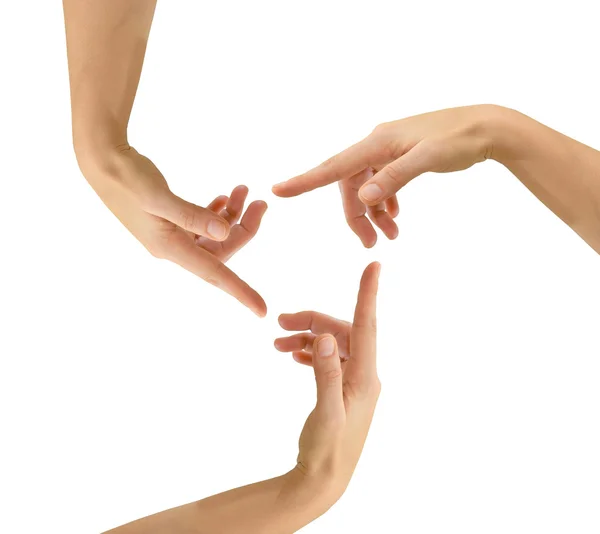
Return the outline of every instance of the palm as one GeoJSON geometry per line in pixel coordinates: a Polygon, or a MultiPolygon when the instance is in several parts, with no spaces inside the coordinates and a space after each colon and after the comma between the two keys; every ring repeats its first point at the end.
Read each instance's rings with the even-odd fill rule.
{"type": "Polygon", "coordinates": [[[136,238],[155,256],[172,261],[232,295],[260,316],[265,316],[266,306],[260,295],[223,264],[250,241],[258,230],[267,206],[263,201],[252,202],[244,213],[244,204],[249,191],[246,186],[237,186],[229,196],[218,196],[206,209],[192,204],[172,194],[164,177],[152,162],[131,147],[118,154],[112,163],[112,174],[117,178],[100,184],[96,190],[108,207],[136,238]],[[219,220],[222,226],[229,225],[229,234],[221,241],[205,238],[208,220],[219,220]]]}

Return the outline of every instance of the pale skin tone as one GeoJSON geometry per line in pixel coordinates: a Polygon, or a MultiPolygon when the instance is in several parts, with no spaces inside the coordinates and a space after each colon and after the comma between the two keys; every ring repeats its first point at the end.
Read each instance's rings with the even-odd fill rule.
{"type": "Polygon", "coordinates": [[[154,515],[111,530],[110,534],[264,534],[286,534],[295,532],[325,513],[341,497],[349,483],[363,450],[381,388],[376,369],[376,300],[380,267],[377,262],[366,267],[361,280],[353,322],[342,321],[311,311],[281,315],[278,321],[285,330],[303,332],[275,340],[275,347],[284,352],[293,352],[295,360],[313,367],[317,392],[316,406],[308,418],[301,433],[296,467],[283,476],[236,489],[154,515]]]}
{"type": "Polygon", "coordinates": [[[367,137],[312,170],[273,187],[274,194],[283,197],[293,197],[335,182],[340,183],[347,221],[365,245],[373,242],[373,229],[361,212],[372,208],[381,209],[391,200],[396,203],[395,194],[412,180],[426,172],[447,173],[462,170],[489,159],[503,164],[541,201],[585,240],[596,252],[600,253],[600,152],[559,133],[514,110],[492,105],[482,105],[443,110],[380,125],[367,137]],[[348,189],[356,189],[356,194],[348,201],[348,189]]]}
{"type": "Polygon", "coordinates": [[[257,232],[267,206],[262,200],[251,203],[244,213],[243,207],[249,190],[244,186],[237,187],[229,196],[221,196],[204,208],[179,197],[170,190],[165,178],[154,164],[130,145],[127,136],[128,124],[137,89],[155,8],[157,0],[63,0],[66,28],[71,92],[74,147],[81,170],[102,201],[153,256],[170,260],[233,296],[259,316],[266,315],[266,304],[259,294],[224,265],[229,258],[247,244],[257,232]]]}
{"type": "MultiPolygon", "coordinates": [[[[157,0],[63,0],[66,22],[75,151],[82,173],[109,209],[153,256],[170,260],[230,294],[259,316],[266,315],[266,305],[258,293],[223,264],[255,236],[267,207],[263,201],[252,202],[244,212],[248,189],[241,185],[203,207],[184,200],[172,192],[158,168],[129,144],[127,131],[157,0]]],[[[600,253],[600,153],[517,112],[496,106],[476,106],[439,111],[381,125],[368,137],[314,169],[272,188],[279,197],[292,197],[338,181],[347,222],[366,248],[377,243],[376,226],[389,239],[397,238],[398,191],[424,172],[457,172],[489,159],[502,163],[552,211],[575,230],[595,250],[600,253]]],[[[364,273],[352,324],[313,312],[281,315],[280,324],[285,330],[301,332],[276,340],[276,349],[291,353],[297,362],[314,367],[318,400],[301,433],[297,466],[283,476],[236,489],[142,519],[110,531],[114,534],[220,533],[277,534],[295,532],[327,511],[344,493],[362,452],[380,391],[375,362],[375,303],[379,266],[373,263],[364,273]]]]}

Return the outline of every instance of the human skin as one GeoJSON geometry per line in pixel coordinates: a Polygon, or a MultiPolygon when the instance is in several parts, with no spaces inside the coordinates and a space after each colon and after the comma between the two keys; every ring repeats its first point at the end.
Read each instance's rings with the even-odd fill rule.
{"type": "Polygon", "coordinates": [[[280,325],[288,331],[313,330],[319,335],[307,332],[277,339],[274,345],[283,352],[299,352],[294,359],[314,367],[317,390],[316,406],[308,418],[301,433],[296,467],[283,476],[236,489],[154,515],[111,530],[108,534],[282,534],[295,532],[323,514],[342,496],[352,476],[363,450],[381,388],[376,369],[376,299],[380,267],[377,262],[367,267],[362,277],[353,322],[348,323],[312,311],[280,315],[280,325]]]}
{"type": "MultiPolygon", "coordinates": [[[[361,203],[368,207],[377,206],[390,199],[410,181],[426,172],[446,173],[466,169],[479,162],[494,160],[505,166],[541,201],[586,241],[595,251],[600,253],[600,152],[574,140],[514,110],[494,105],[478,105],[443,110],[382,124],[363,140],[331,158],[314,169],[273,187],[273,192],[280,197],[292,197],[335,182],[346,184],[358,179],[361,184],[358,194],[361,203]],[[371,176],[367,179],[360,178],[366,174],[371,176]]],[[[364,229],[350,225],[364,242],[364,229]]],[[[346,216],[350,219],[353,215],[346,210],[346,216]]]]}
{"type": "Polygon", "coordinates": [[[266,315],[266,304],[259,294],[224,265],[225,261],[244,246],[256,233],[267,207],[263,201],[251,202],[242,218],[243,207],[248,191],[245,186],[237,187],[230,196],[220,196],[205,208],[186,201],[171,192],[164,177],[150,159],[138,153],[129,143],[127,134],[128,124],[138,85],[157,0],[63,0],[66,30],[71,93],[72,120],[74,148],[81,171],[104,203],[153,256],[170,260],[232,295],[259,316],[266,315]]]}

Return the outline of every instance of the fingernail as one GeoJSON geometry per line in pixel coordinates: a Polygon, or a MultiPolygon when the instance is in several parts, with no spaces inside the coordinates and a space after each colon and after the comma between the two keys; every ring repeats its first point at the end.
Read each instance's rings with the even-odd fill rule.
{"type": "Polygon", "coordinates": [[[366,200],[372,202],[378,200],[383,194],[383,189],[379,185],[375,184],[370,184],[363,187],[360,191],[360,196],[366,200]]]}
{"type": "Polygon", "coordinates": [[[280,182],[282,183],[278,183],[273,186],[273,188],[277,188],[281,186],[285,185],[286,182],[280,182]]]}
{"type": "Polygon", "coordinates": [[[222,222],[217,220],[211,220],[208,224],[207,231],[210,236],[215,239],[220,240],[224,239],[227,234],[227,229],[226,225],[222,222]]]}
{"type": "Polygon", "coordinates": [[[325,337],[319,341],[317,348],[319,357],[328,357],[333,355],[335,350],[335,345],[333,339],[330,337],[325,337]]]}

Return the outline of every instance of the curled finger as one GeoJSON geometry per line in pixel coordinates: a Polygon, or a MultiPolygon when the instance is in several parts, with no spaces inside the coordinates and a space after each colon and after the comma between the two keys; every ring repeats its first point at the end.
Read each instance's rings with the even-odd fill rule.
{"type": "Polygon", "coordinates": [[[389,239],[394,240],[398,235],[398,228],[395,222],[391,216],[386,210],[384,202],[374,206],[368,206],[367,211],[369,217],[377,227],[381,229],[385,236],[389,239]]]}

